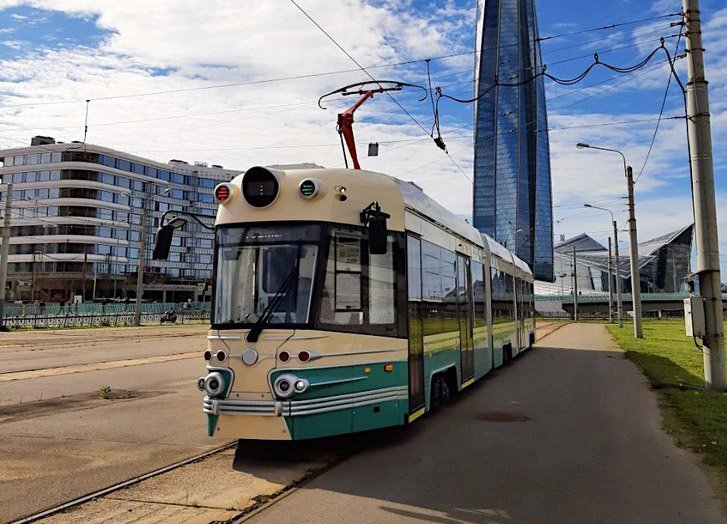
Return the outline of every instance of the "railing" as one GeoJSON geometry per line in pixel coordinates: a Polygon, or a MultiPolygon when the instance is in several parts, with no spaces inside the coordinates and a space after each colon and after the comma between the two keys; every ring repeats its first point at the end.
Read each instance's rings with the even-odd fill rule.
{"type": "MultiPolygon", "coordinates": [[[[4,319],[0,319],[0,325],[8,329],[49,328],[106,326],[129,326],[134,324],[135,310],[135,303],[113,303],[105,304],[93,303],[68,305],[53,304],[43,305],[13,304],[6,305],[4,319]]],[[[165,311],[173,307],[177,315],[177,323],[210,321],[210,303],[154,303],[142,304],[141,324],[159,324],[165,311]]]]}
{"type": "MultiPolygon", "coordinates": [[[[690,296],[685,293],[641,293],[642,302],[651,301],[680,301],[690,296]]],[[[596,294],[591,293],[587,294],[579,294],[578,299],[579,303],[595,303],[608,302],[608,294],[596,294]]],[[[573,302],[573,294],[564,294],[562,295],[536,295],[536,301],[551,301],[567,303],[569,304],[573,302]]],[[[631,293],[622,293],[622,302],[631,302],[631,293]]],[[[727,294],[723,294],[723,300],[727,300],[727,294]]],[[[617,297],[614,293],[613,297],[614,303],[617,297]]]]}

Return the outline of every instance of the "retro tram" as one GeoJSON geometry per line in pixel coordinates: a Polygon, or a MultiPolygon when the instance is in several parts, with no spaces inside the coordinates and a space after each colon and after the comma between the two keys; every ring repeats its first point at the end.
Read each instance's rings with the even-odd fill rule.
{"type": "MultiPolygon", "coordinates": [[[[213,300],[205,357],[207,374],[199,379],[209,434],[242,439],[306,439],[410,423],[530,347],[534,341],[533,279],[528,266],[499,244],[480,233],[432,200],[417,185],[375,172],[338,169],[278,169],[255,167],[215,190],[219,208],[215,226],[215,256],[213,300]]],[[[158,232],[154,256],[164,258],[174,229],[184,222],[175,217],[158,232]]]]}

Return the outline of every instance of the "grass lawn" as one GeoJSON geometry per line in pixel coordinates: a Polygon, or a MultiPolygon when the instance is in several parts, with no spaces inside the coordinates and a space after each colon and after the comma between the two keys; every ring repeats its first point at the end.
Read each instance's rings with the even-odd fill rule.
{"type": "Polygon", "coordinates": [[[696,452],[715,474],[723,490],[727,492],[727,393],[720,393],[704,390],[703,358],[701,353],[695,346],[691,338],[686,337],[683,320],[648,320],[643,323],[644,340],[634,340],[632,324],[625,324],[621,330],[616,326],[607,326],[620,347],[626,351],[626,356],[639,366],[658,393],[666,430],[675,437],[678,444],[696,452]]]}

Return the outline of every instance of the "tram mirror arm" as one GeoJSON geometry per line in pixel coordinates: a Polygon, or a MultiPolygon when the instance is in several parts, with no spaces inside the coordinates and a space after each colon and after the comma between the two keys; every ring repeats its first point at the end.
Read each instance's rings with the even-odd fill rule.
{"type": "Polygon", "coordinates": [[[361,222],[368,228],[369,236],[369,254],[382,255],[387,253],[388,241],[388,234],[386,220],[390,218],[390,214],[382,212],[378,202],[374,201],[361,212],[361,222]]]}

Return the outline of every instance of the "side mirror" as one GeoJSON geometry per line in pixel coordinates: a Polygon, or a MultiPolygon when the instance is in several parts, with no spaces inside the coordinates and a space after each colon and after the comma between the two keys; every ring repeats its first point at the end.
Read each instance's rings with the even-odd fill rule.
{"type": "Polygon", "coordinates": [[[387,253],[388,235],[386,224],[386,220],[391,217],[389,214],[382,212],[378,202],[374,201],[360,213],[361,222],[368,228],[369,236],[369,254],[382,255],[387,253]]]}
{"type": "Polygon", "coordinates": [[[168,258],[175,227],[169,224],[159,227],[156,234],[153,252],[153,260],[167,260],[168,258]]]}
{"type": "Polygon", "coordinates": [[[387,253],[388,239],[388,234],[386,224],[386,218],[383,216],[378,216],[374,215],[369,217],[369,222],[368,226],[369,232],[369,250],[371,254],[382,255],[387,253]]]}

